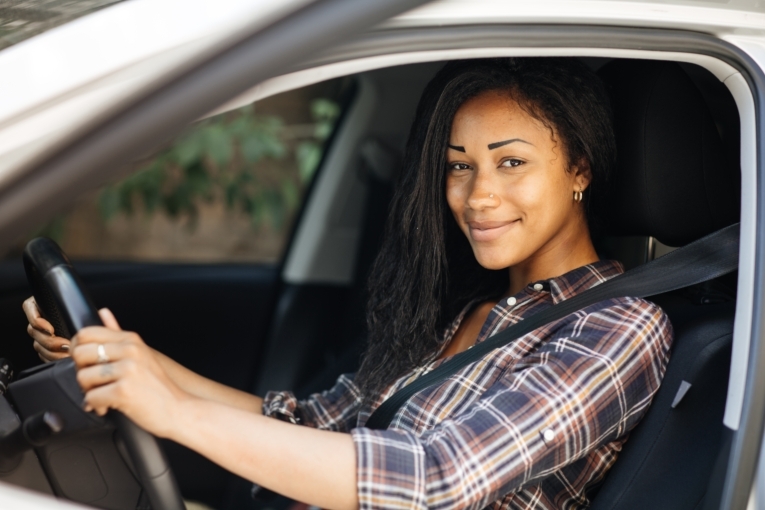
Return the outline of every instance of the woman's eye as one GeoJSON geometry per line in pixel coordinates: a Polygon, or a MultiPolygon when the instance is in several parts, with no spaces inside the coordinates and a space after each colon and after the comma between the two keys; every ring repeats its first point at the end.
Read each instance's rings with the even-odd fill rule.
{"type": "Polygon", "coordinates": [[[521,165],[524,164],[524,161],[518,159],[510,158],[511,159],[504,160],[501,164],[501,166],[506,167],[516,167],[521,165]]]}
{"type": "Polygon", "coordinates": [[[450,163],[449,166],[449,170],[469,170],[470,168],[471,167],[467,164],[463,163],[450,163]]]}

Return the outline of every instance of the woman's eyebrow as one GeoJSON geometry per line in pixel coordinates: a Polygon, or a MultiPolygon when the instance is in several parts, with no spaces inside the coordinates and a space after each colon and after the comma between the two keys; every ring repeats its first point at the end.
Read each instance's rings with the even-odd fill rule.
{"type": "Polygon", "coordinates": [[[457,146],[449,144],[448,143],[448,147],[454,150],[465,153],[466,152],[464,146],[457,146]]]}
{"type": "Polygon", "coordinates": [[[515,139],[511,139],[498,142],[492,143],[488,145],[488,149],[491,150],[516,142],[520,142],[532,145],[531,143],[519,138],[513,138],[515,139]]]}

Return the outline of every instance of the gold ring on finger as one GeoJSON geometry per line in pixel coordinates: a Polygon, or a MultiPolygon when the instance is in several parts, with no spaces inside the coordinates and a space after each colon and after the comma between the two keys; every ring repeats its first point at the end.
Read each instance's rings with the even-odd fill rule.
{"type": "Polygon", "coordinates": [[[110,357],[106,354],[104,345],[102,344],[98,344],[97,349],[97,363],[100,364],[105,364],[110,362],[110,357]]]}

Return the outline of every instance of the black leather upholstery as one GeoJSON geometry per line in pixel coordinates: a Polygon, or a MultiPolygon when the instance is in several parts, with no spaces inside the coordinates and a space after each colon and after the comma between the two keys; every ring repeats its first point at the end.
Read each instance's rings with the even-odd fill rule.
{"type": "Polygon", "coordinates": [[[717,127],[702,95],[680,65],[670,62],[620,60],[607,65],[599,73],[611,91],[618,148],[618,163],[610,191],[599,206],[608,208],[606,232],[610,234],[652,236],[668,246],[680,246],[737,221],[739,213],[739,171],[729,161],[717,127]]]}
{"type": "Polygon", "coordinates": [[[618,459],[592,504],[591,510],[689,510],[697,508],[706,494],[708,483],[723,437],[722,422],[726,398],[733,324],[733,303],[691,306],[684,298],[675,296],[656,300],[670,317],[676,332],[670,365],[648,413],[632,433],[618,459]],[[683,381],[690,383],[691,387],[674,410],[671,405],[683,381]]]}
{"type": "MultiPolygon", "coordinates": [[[[636,61],[618,61],[605,66],[600,74],[611,88],[617,132],[619,163],[610,202],[610,231],[626,235],[650,235],[669,245],[681,245],[738,220],[739,200],[739,170],[729,163],[708,108],[692,81],[679,65],[666,62],[636,61]]],[[[703,504],[725,432],[722,421],[727,393],[734,311],[733,299],[726,303],[706,288],[654,298],[669,316],[675,332],[673,350],[663,382],[645,417],[633,431],[617,461],[593,499],[592,510],[694,510],[703,504]],[[692,386],[673,409],[672,404],[683,380],[692,386]],[[719,303],[704,306],[704,293],[719,303]]]]}

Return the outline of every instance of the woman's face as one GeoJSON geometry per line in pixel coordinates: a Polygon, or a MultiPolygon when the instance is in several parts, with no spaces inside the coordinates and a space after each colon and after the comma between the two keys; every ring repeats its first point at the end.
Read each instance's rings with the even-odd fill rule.
{"type": "Polygon", "coordinates": [[[589,182],[589,170],[573,167],[569,168],[562,144],[544,124],[527,113],[506,93],[491,90],[464,103],[454,117],[447,153],[448,162],[446,192],[447,202],[459,226],[466,236],[479,263],[487,269],[501,269],[517,265],[546,254],[555,256],[554,252],[568,249],[586,226],[581,205],[574,201],[574,192],[585,190],[589,182]]]}

